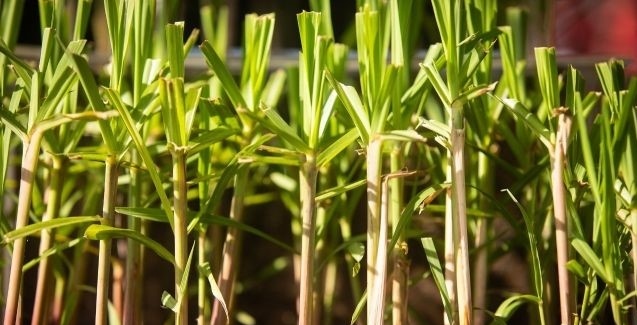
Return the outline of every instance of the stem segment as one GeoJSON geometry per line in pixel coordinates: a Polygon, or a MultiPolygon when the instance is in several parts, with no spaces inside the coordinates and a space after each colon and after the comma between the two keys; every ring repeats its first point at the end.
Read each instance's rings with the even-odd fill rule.
{"type": "MultiPolygon", "coordinates": [[[[408,283],[410,262],[407,257],[407,241],[401,233],[399,239],[395,247],[392,248],[393,265],[392,276],[392,325],[404,325],[408,324],[407,311],[407,305],[408,283]]],[[[403,207],[403,189],[404,183],[400,177],[395,177],[389,181],[390,208],[390,218],[393,229],[393,233],[397,232],[397,227],[403,207]]],[[[391,152],[390,161],[392,173],[399,173],[403,167],[404,161],[402,147],[399,143],[395,143],[391,152]]]]}
{"type": "MultiPolygon", "coordinates": [[[[103,325],[107,324],[108,306],[108,296],[110,279],[111,257],[111,251],[112,239],[104,239],[99,242],[98,268],[97,283],[95,325],[103,325]]],[[[118,164],[114,155],[109,155],[105,161],[105,185],[103,199],[102,215],[105,223],[110,225],[113,221],[117,187],[118,171],[117,173],[118,164]]]]}
{"type": "MultiPolygon", "coordinates": [[[[16,229],[24,228],[27,225],[32,196],[33,183],[38,163],[38,159],[42,137],[42,132],[36,131],[31,137],[24,142],[23,157],[22,163],[19,196],[16,219],[16,229]]],[[[24,259],[24,255],[26,244],[26,238],[21,238],[14,241],[13,246],[9,279],[9,286],[7,294],[6,301],[4,325],[22,324],[22,320],[18,319],[22,274],[22,270],[24,259]]]]}
{"type": "Polygon", "coordinates": [[[471,324],[472,317],[471,285],[468,243],[466,209],[465,175],[464,166],[464,149],[465,133],[464,128],[457,128],[454,126],[451,131],[452,163],[453,172],[452,177],[452,193],[454,224],[453,229],[454,235],[456,284],[457,294],[459,325],[471,324]]]}
{"type": "Polygon", "coordinates": [[[557,131],[556,142],[553,153],[553,161],[551,173],[552,191],[555,222],[558,277],[561,320],[562,325],[567,325],[571,324],[571,308],[570,277],[566,265],[568,261],[568,224],[566,208],[566,197],[563,177],[566,152],[571,123],[571,118],[564,113],[560,113],[558,119],[558,127],[557,131]]]}
{"type": "MultiPolygon", "coordinates": [[[[51,270],[49,257],[43,257],[40,262],[38,268],[38,276],[35,299],[32,317],[32,325],[49,323],[48,311],[51,298],[51,270]]],[[[62,171],[62,159],[54,155],[51,155],[51,167],[49,177],[49,183],[46,194],[47,210],[41,221],[53,220],[59,216],[59,212],[61,189],[61,184],[60,180],[62,171]]],[[[45,251],[51,247],[53,236],[51,230],[41,230],[39,254],[42,256],[45,251]]]]}
{"type": "MultiPolygon", "coordinates": [[[[141,259],[140,244],[130,238],[127,242],[127,247],[125,279],[124,302],[123,324],[126,325],[139,324],[138,301],[138,283],[140,280],[141,259]]],[[[129,171],[130,181],[128,202],[129,206],[134,207],[140,206],[141,183],[139,176],[139,170],[135,165],[141,163],[137,151],[133,150],[131,160],[133,165],[129,171]]],[[[141,220],[130,215],[128,218],[128,228],[137,232],[141,232],[141,220]]]]}
{"type": "Polygon", "coordinates": [[[315,218],[316,214],[316,207],[315,200],[317,176],[318,172],[314,155],[308,154],[305,161],[301,167],[299,175],[300,195],[302,222],[301,263],[300,275],[299,314],[299,325],[307,325],[313,323],[314,290],[314,259],[316,222],[315,218]]]}
{"type": "Polygon", "coordinates": [[[382,144],[381,140],[374,135],[367,147],[367,202],[368,206],[367,235],[367,291],[368,295],[367,308],[367,324],[382,324],[384,313],[386,254],[386,240],[381,237],[382,233],[381,218],[381,180],[382,144]]]}
{"type": "MultiPolygon", "coordinates": [[[[221,294],[226,300],[229,306],[229,312],[232,312],[234,301],[234,287],[238,265],[240,249],[240,238],[241,232],[235,227],[229,227],[227,231],[223,252],[222,262],[223,261],[222,269],[219,276],[218,284],[221,294]]],[[[231,204],[230,218],[237,222],[241,222],[243,218],[244,208],[244,201],[248,183],[249,169],[247,165],[239,166],[234,184],[234,192],[231,204]]],[[[213,305],[213,311],[211,321],[211,325],[225,325],[226,321],[224,311],[220,302],[215,299],[213,305]]]]}
{"type": "Polygon", "coordinates": [[[173,184],[174,225],[175,263],[175,283],[176,297],[177,301],[182,301],[176,317],[176,324],[180,325],[184,325],[188,324],[188,298],[187,289],[181,287],[181,283],[185,270],[188,257],[187,218],[187,195],[186,172],[186,151],[182,148],[177,148],[173,153],[173,184]],[[184,293],[182,297],[182,290],[184,293]]]}

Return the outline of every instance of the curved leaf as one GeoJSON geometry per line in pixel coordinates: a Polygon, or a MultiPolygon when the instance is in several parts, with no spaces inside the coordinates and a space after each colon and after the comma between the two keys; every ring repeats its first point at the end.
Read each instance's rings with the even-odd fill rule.
{"type": "Polygon", "coordinates": [[[359,135],[356,129],[354,128],[348,132],[344,134],[340,137],[336,139],[328,146],[323,150],[320,151],[317,158],[317,166],[320,167],[326,163],[330,161],[337,155],[358,139],[359,135]]]}
{"type": "Polygon", "coordinates": [[[507,320],[511,318],[517,309],[526,303],[530,302],[538,304],[542,302],[537,296],[531,295],[516,295],[511,297],[510,297],[500,304],[495,314],[496,318],[491,324],[493,325],[500,324],[502,320],[507,320]]]}
{"type": "Polygon", "coordinates": [[[104,240],[114,238],[126,238],[134,240],[154,251],[159,256],[173,265],[175,264],[175,258],[169,251],[160,244],[152,239],[138,232],[128,229],[123,229],[105,225],[101,225],[94,224],[87,228],[84,235],[87,239],[94,240],[104,240]]]}
{"type": "Polygon", "coordinates": [[[595,253],[591,247],[583,240],[578,238],[576,238],[571,241],[571,244],[584,260],[600,277],[606,284],[610,285],[614,285],[610,280],[602,263],[600,259],[595,253]]]}
{"type": "Polygon", "coordinates": [[[87,223],[93,223],[98,222],[102,219],[97,216],[80,216],[78,217],[65,217],[32,224],[26,226],[6,233],[3,237],[3,244],[9,243],[18,239],[38,233],[44,230],[49,230],[62,227],[75,226],[87,223]]]}
{"type": "MultiPolygon", "coordinates": [[[[296,250],[290,246],[258,229],[226,217],[213,215],[209,214],[205,214],[197,218],[197,213],[193,212],[189,212],[189,218],[191,221],[188,227],[189,232],[194,229],[197,223],[200,222],[207,224],[215,224],[229,227],[233,227],[260,237],[290,252],[296,253],[296,250]]],[[[114,209],[119,213],[147,220],[159,222],[167,222],[167,218],[161,209],[153,208],[141,208],[119,207],[114,209]]]]}
{"type": "Polygon", "coordinates": [[[339,82],[328,72],[326,75],[330,83],[336,92],[339,98],[345,107],[348,113],[360,135],[360,136],[364,143],[369,142],[371,127],[368,114],[355,88],[350,86],[345,85],[339,82]]]}
{"type": "Polygon", "coordinates": [[[198,266],[199,271],[204,277],[208,279],[213,296],[220,302],[224,310],[226,315],[226,319],[229,319],[229,314],[228,309],[226,303],[218,286],[215,280],[209,263],[206,262],[198,266]]]}
{"type": "Polygon", "coordinates": [[[425,254],[430,267],[430,270],[441,297],[445,312],[448,320],[453,320],[453,315],[451,303],[445,282],[443,271],[433,240],[430,236],[426,238],[422,238],[421,242],[425,251],[425,254]]]}

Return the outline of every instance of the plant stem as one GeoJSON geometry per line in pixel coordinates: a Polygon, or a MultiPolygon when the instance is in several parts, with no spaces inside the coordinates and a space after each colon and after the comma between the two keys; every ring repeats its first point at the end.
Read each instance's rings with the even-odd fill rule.
{"type": "MultiPolygon", "coordinates": [[[[487,310],[487,301],[486,296],[488,277],[488,258],[489,254],[488,237],[489,223],[487,218],[481,218],[477,220],[475,239],[475,246],[477,249],[474,265],[474,277],[473,290],[474,304],[478,310],[487,310]]],[[[490,159],[485,153],[478,153],[478,181],[483,191],[488,194],[493,194],[493,167],[490,159]]],[[[485,321],[485,312],[475,312],[473,320],[475,325],[482,325],[485,321]]],[[[486,195],[481,195],[479,208],[488,213],[490,204],[486,195]]],[[[489,145],[489,151],[495,151],[495,144],[489,145]]]]}
{"type": "Polygon", "coordinates": [[[471,324],[472,317],[471,285],[468,243],[466,209],[465,175],[464,166],[464,151],[465,133],[464,128],[458,128],[455,122],[451,132],[452,164],[453,171],[452,178],[452,194],[454,222],[456,225],[454,228],[455,265],[459,324],[464,325],[471,324]]]}
{"type": "Polygon", "coordinates": [[[315,200],[317,176],[318,172],[314,154],[306,154],[306,161],[302,164],[299,175],[299,182],[302,223],[301,257],[299,307],[299,325],[306,325],[314,323],[313,319],[314,295],[314,253],[316,246],[315,240],[316,234],[316,207],[315,200]]]}
{"type": "Polygon", "coordinates": [[[186,158],[186,151],[182,148],[177,148],[172,152],[173,164],[173,192],[174,224],[175,266],[175,281],[176,299],[181,302],[180,308],[176,314],[176,324],[180,325],[184,325],[188,324],[188,297],[187,288],[182,288],[181,282],[184,274],[188,257],[187,210],[186,158]],[[182,290],[184,293],[182,297],[182,290]]]}
{"type": "MultiPolygon", "coordinates": [[[[33,133],[30,138],[25,139],[23,143],[23,154],[20,185],[16,221],[16,229],[24,228],[28,223],[32,195],[32,190],[39,159],[38,159],[42,137],[42,132],[38,130],[33,133]]],[[[19,312],[20,295],[22,280],[22,268],[24,260],[24,255],[26,243],[26,238],[21,238],[14,241],[11,259],[9,281],[9,286],[6,298],[6,304],[4,316],[4,325],[13,325],[22,323],[18,316],[19,312]]]]}
{"type": "MultiPolygon", "coordinates": [[[[32,316],[32,325],[49,323],[49,311],[50,294],[51,270],[49,257],[43,257],[38,266],[38,276],[34,306],[32,316]]],[[[62,158],[54,155],[50,155],[51,165],[49,177],[49,182],[46,194],[47,210],[42,219],[42,221],[52,220],[59,217],[59,213],[61,189],[62,158]]],[[[51,247],[53,237],[51,231],[46,229],[41,231],[39,253],[41,257],[45,251],[51,247]]]]}
{"type": "Polygon", "coordinates": [[[121,320],[123,313],[123,306],[124,296],[123,298],[124,289],[125,273],[124,266],[119,259],[112,259],[111,267],[112,269],[111,282],[112,280],[111,291],[111,302],[116,316],[121,320]]]}
{"type": "Polygon", "coordinates": [[[63,290],[67,295],[62,297],[62,304],[59,306],[55,306],[53,316],[54,314],[53,320],[60,320],[54,323],[65,324],[74,323],[77,316],[77,309],[78,302],[82,293],[81,288],[85,282],[86,278],[88,262],[85,256],[90,244],[85,240],[75,248],[73,252],[72,267],[69,271],[68,282],[63,290]]]}
{"type": "MultiPolygon", "coordinates": [[[[137,300],[138,288],[138,283],[140,280],[140,267],[141,262],[140,255],[140,247],[139,243],[131,239],[127,239],[127,246],[124,297],[123,325],[139,324],[139,317],[137,300]]],[[[129,170],[130,182],[128,200],[128,205],[132,207],[140,206],[141,183],[139,177],[139,170],[137,166],[140,162],[139,156],[136,150],[131,149],[131,162],[132,166],[129,170]]],[[[141,220],[130,215],[128,218],[128,228],[137,232],[141,232],[141,220]]]]}
{"type": "MultiPolygon", "coordinates": [[[[218,284],[221,294],[226,300],[228,304],[229,312],[232,313],[234,301],[234,287],[239,260],[241,232],[236,227],[228,227],[222,257],[223,262],[219,277],[218,284]]],[[[231,203],[230,218],[237,222],[242,222],[244,210],[244,201],[249,179],[249,169],[247,165],[239,166],[234,183],[234,192],[231,203]]],[[[225,325],[226,321],[224,312],[220,302],[215,299],[213,305],[213,311],[211,321],[211,325],[225,325]]]]}
{"type": "MultiPolygon", "coordinates": [[[[207,303],[206,286],[206,278],[203,276],[199,276],[197,281],[198,293],[197,300],[198,310],[197,325],[203,325],[205,322],[205,316],[207,303]]],[[[206,229],[205,227],[198,231],[198,235],[197,242],[198,249],[197,253],[198,265],[203,265],[207,260],[205,250],[207,238],[206,229]]]]}
{"type": "MultiPolygon", "coordinates": [[[[454,230],[453,203],[452,196],[453,190],[451,187],[446,190],[445,211],[445,223],[444,246],[445,274],[445,285],[449,298],[451,313],[450,317],[444,316],[444,324],[449,325],[457,323],[457,301],[455,273],[456,268],[455,261],[454,230]]],[[[451,163],[448,163],[446,170],[446,180],[451,183],[452,180],[452,170],[451,163]]],[[[451,159],[449,151],[447,154],[449,162],[451,159]]]]}
{"type": "MultiPolygon", "coordinates": [[[[99,242],[98,269],[96,292],[96,302],[95,325],[106,325],[108,312],[108,296],[110,280],[111,258],[111,251],[112,239],[104,239],[99,242]]],[[[114,211],[116,197],[118,173],[118,163],[115,155],[109,155],[105,160],[105,182],[102,211],[103,222],[109,225],[113,223],[114,211]]]]}
{"type": "Polygon", "coordinates": [[[570,131],[571,119],[564,113],[560,113],[558,119],[558,126],[555,145],[553,155],[553,161],[551,175],[553,202],[555,221],[557,260],[559,291],[560,302],[561,324],[566,325],[571,324],[571,301],[569,272],[566,266],[568,259],[568,224],[566,208],[566,198],[564,182],[563,178],[566,150],[568,143],[568,136],[570,131]]]}
{"type": "Polygon", "coordinates": [[[373,135],[367,147],[367,204],[368,208],[367,229],[367,291],[368,295],[367,308],[367,324],[382,324],[384,312],[385,288],[384,272],[386,271],[386,255],[381,250],[382,246],[387,245],[386,240],[381,238],[381,173],[382,151],[382,142],[378,137],[373,135]]]}
{"type": "MultiPolygon", "coordinates": [[[[408,283],[410,262],[407,258],[407,243],[403,234],[401,234],[396,246],[392,248],[393,267],[392,274],[392,325],[405,325],[408,323],[407,312],[407,306],[408,283]]],[[[391,201],[390,202],[390,219],[393,227],[392,231],[396,233],[403,206],[403,189],[404,183],[401,178],[397,177],[389,181],[391,201]]],[[[403,168],[404,160],[402,147],[399,143],[395,143],[390,154],[390,159],[391,169],[393,173],[397,173],[403,168]]]]}

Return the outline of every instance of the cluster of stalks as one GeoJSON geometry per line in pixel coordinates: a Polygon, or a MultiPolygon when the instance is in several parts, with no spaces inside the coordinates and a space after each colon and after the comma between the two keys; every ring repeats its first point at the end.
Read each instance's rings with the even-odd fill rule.
{"type": "Polygon", "coordinates": [[[3,28],[0,32],[0,193],[3,281],[2,299],[4,325],[57,323],[70,324],[80,320],[79,309],[83,294],[95,295],[94,324],[138,324],[145,320],[142,304],[149,253],[172,268],[172,279],[156,302],[173,313],[164,317],[177,324],[208,324],[251,323],[236,298],[256,279],[240,278],[240,264],[252,262],[244,254],[246,232],[282,250],[282,256],[260,272],[264,277],[293,268],[298,325],[339,322],[335,315],[344,283],[350,286],[348,315],[351,323],[402,325],[422,321],[411,298],[419,281],[434,281],[442,301],[437,320],[449,324],[503,324],[519,313],[539,324],[637,323],[634,293],[637,283],[637,189],[635,177],[637,154],[637,79],[625,80],[622,62],[613,60],[595,65],[601,91],[587,91],[581,74],[572,67],[558,68],[555,48],[535,48],[537,76],[527,68],[525,41],[526,12],[518,8],[506,8],[504,26],[499,26],[497,0],[357,1],[351,44],[336,43],[329,1],[309,1],[312,11],[297,14],[300,47],[297,65],[276,71],[269,66],[275,28],[275,14],[244,16],[241,71],[232,71],[227,64],[229,9],[216,2],[201,1],[202,30],[185,35],[185,23],[174,21],[178,2],[104,0],[111,64],[97,72],[89,66],[86,33],[93,1],[79,1],[71,12],[62,1],[39,1],[42,44],[38,63],[27,62],[14,53],[24,1],[0,0],[3,28]],[[517,247],[525,253],[530,290],[516,293],[491,290],[489,269],[497,259],[517,247]],[[289,210],[291,244],[254,226],[253,205],[280,202],[289,210]],[[437,27],[440,43],[431,44],[415,71],[412,64],[426,19],[437,27]],[[207,66],[201,75],[187,72],[188,59],[199,56],[207,66]],[[443,236],[422,229],[423,221],[445,225],[443,236]],[[34,293],[24,285],[26,272],[37,274],[34,293]],[[27,261],[31,238],[38,238],[38,256],[27,261]],[[495,221],[505,221],[516,237],[508,240],[495,221]],[[412,255],[414,242],[423,246],[426,258],[414,259],[412,255]],[[169,240],[154,235],[150,228],[170,230],[169,240]],[[355,74],[348,73],[350,53],[356,53],[355,74]],[[494,73],[494,49],[499,49],[500,73],[494,73]],[[356,220],[359,208],[366,210],[366,222],[356,220]],[[95,264],[96,278],[86,273],[95,264]],[[422,15],[430,4],[433,14],[422,15]],[[365,233],[354,233],[361,224],[365,233]]]}

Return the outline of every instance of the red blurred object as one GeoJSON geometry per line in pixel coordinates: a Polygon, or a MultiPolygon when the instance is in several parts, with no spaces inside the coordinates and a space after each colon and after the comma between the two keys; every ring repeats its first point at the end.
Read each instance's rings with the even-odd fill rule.
{"type": "Polygon", "coordinates": [[[558,0],[555,4],[555,30],[554,39],[557,50],[564,54],[578,54],[599,55],[626,59],[626,71],[632,75],[637,75],[637,0],[558,0]]]}

